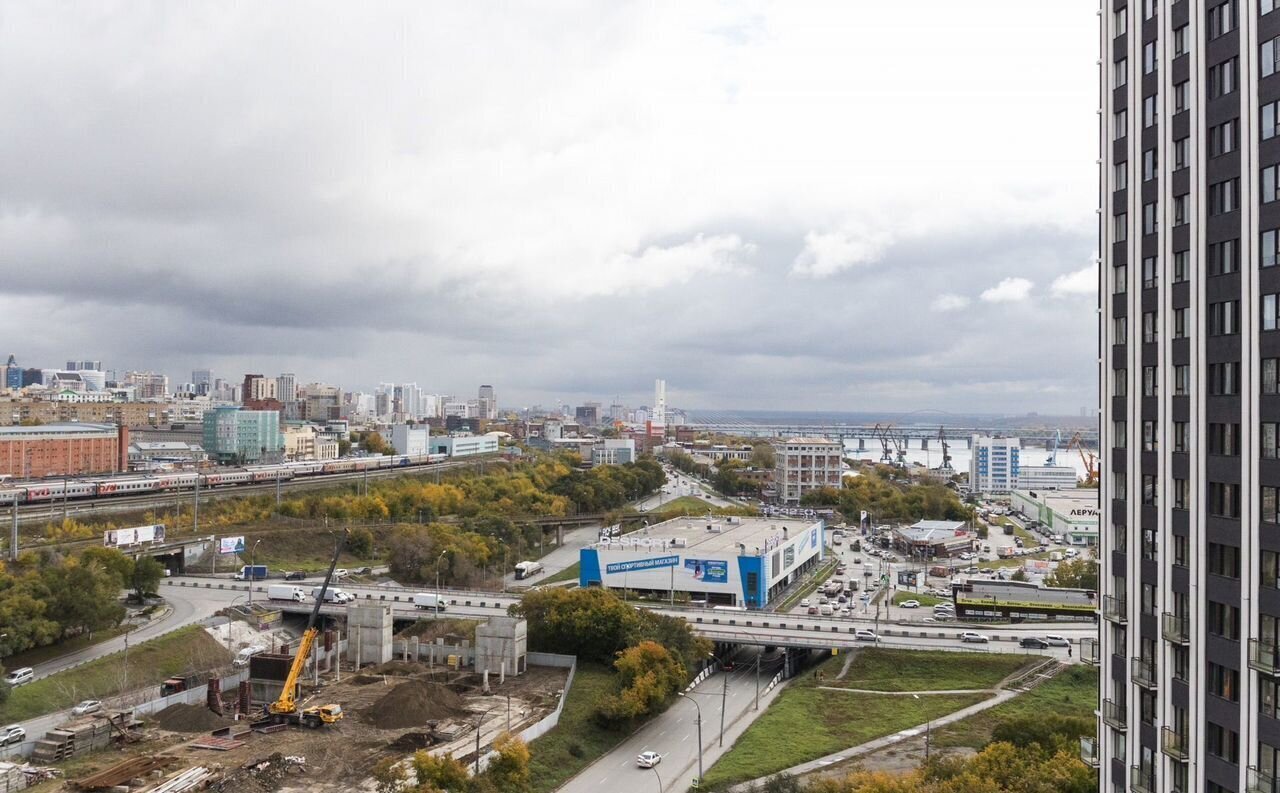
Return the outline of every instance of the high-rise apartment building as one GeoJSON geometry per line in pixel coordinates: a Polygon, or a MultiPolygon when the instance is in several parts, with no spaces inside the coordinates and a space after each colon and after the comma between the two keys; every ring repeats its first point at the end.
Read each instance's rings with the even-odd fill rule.
{"type": "Polygon", "coordinates": [[[1275,0],[1107,0],[1101,11],[1100,210],[1101,406],[1100,645],[1081,647],[1082,656],[1102,665],[1099,740],[1082,753],[1100,767],[1102,791],[1272,791],[1280,774],[1280,464],[1280,176],[1280,19],[1275,0]]]}
{"type": "Polygon", "coordinates": [[[168,376],[148,371],[144,372],[131,371],[126,373],[123,384],[134,388],[135,397],[140,400],[155,399],[166,399],[170,393],[168,376]]]}
{"type": "Polygon", "coordinates": [[[480,385],[478,395],[480,415],[481,418],[492,420],[497,418],[498,411],[495,391],[493,385],[480,385]]]}
{"type": "Polygon", "coordinates": [[[1017,487],[1021,472],[1020,451],[1020,438],[995,438],[984,436],[972,435],[972,455],[970,463],[970,486],[976,492],[987,494],[1007,494],[1017,487]]]}

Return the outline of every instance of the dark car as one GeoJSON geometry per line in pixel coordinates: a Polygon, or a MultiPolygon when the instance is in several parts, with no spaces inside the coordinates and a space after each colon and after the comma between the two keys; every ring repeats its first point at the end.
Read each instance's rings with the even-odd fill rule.
{"type": "Polygon", "coordinates": [[[306,573],[302,571],[290,571],[285,574],[284,578],[286,581],[303,580],[306,578],[306,573]]]}
{"type": "Polygon", "coordinates": [[[1019,646],[1023,648],[1038,649],[1048,649],[1050,645],[1046,640],[1036,637],[1025,637],[1019,640],[1019,646]]]}

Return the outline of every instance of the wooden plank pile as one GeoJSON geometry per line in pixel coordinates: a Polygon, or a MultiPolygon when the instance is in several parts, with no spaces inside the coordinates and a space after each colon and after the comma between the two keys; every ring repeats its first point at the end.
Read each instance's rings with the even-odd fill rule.
{"type": "Polygon", "coordinates": [[[127,735],[127,731],[138,725],[131,712],[121,712],[114,714],[99,716],[68,723],[59,728],[47,731],[44,738],[37,740],[31,758],[37,763],[54,763],[103,749],[110,745],[114,735],[127,735]]]}
{"type": "Polygon", "coordinates": [[[89,776],[70,782],[73,788],[83,791],[98,791],[126,785],[136,780],[140,780],[158,771],[162,771],[177,763],[178,759],[174,757],[155,755],[130,758],[89,776]]]}

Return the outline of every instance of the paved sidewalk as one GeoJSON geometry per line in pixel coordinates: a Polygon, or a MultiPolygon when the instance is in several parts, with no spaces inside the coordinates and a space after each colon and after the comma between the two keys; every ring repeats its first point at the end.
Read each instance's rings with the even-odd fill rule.
{"type": "Polygon", "coordinates": [[[819,770],[831,765],[849,760],[878,750],[917,736],[929,729],[955,722],[1009,700],[1023,692],[1019,691],[1001,690],[992,698],[914,727],[855,746],[838,753],[832,754],[785,769],[773,775],[737,785],[729,789],[734,793],[746,793],[751,785],[761,783],[781,774],[797,776],[819,770]]]}
{"type": "Polygon", "coordinates": [[[964,689],[942,690],[896,691],[873,690],[828,686],[817,686],[817,688],[825,690],[893,696],[955,695],[972,694],[993,694],[998,693],[998,689],[964,689]]]}

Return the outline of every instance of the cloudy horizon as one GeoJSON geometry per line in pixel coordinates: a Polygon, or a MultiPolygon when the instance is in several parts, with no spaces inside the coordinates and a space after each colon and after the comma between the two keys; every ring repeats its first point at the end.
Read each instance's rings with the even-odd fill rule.
{"type": "Polygon", "coordinates": [[[162,370],[179,383],[200,367],[233,382],[253,371],[370,390],[380,381],[415,382],[431,392],[465,394],[492,382],[504,407],[596,400],[649,403],[654,377],[666,378],[670,403],[692,408],[1076,414],[1096,402],[1097,15],[1086,4],[921,0],[908,16],[888,3],[576,4],[532,8],[382,3],[373,11],[348,4],[51,4],[0,0],[0,100],[13,111],[0,120],[0,337],[22,365],[57,366],[69,359],[101,359],[108,368],[162,370]]]}

